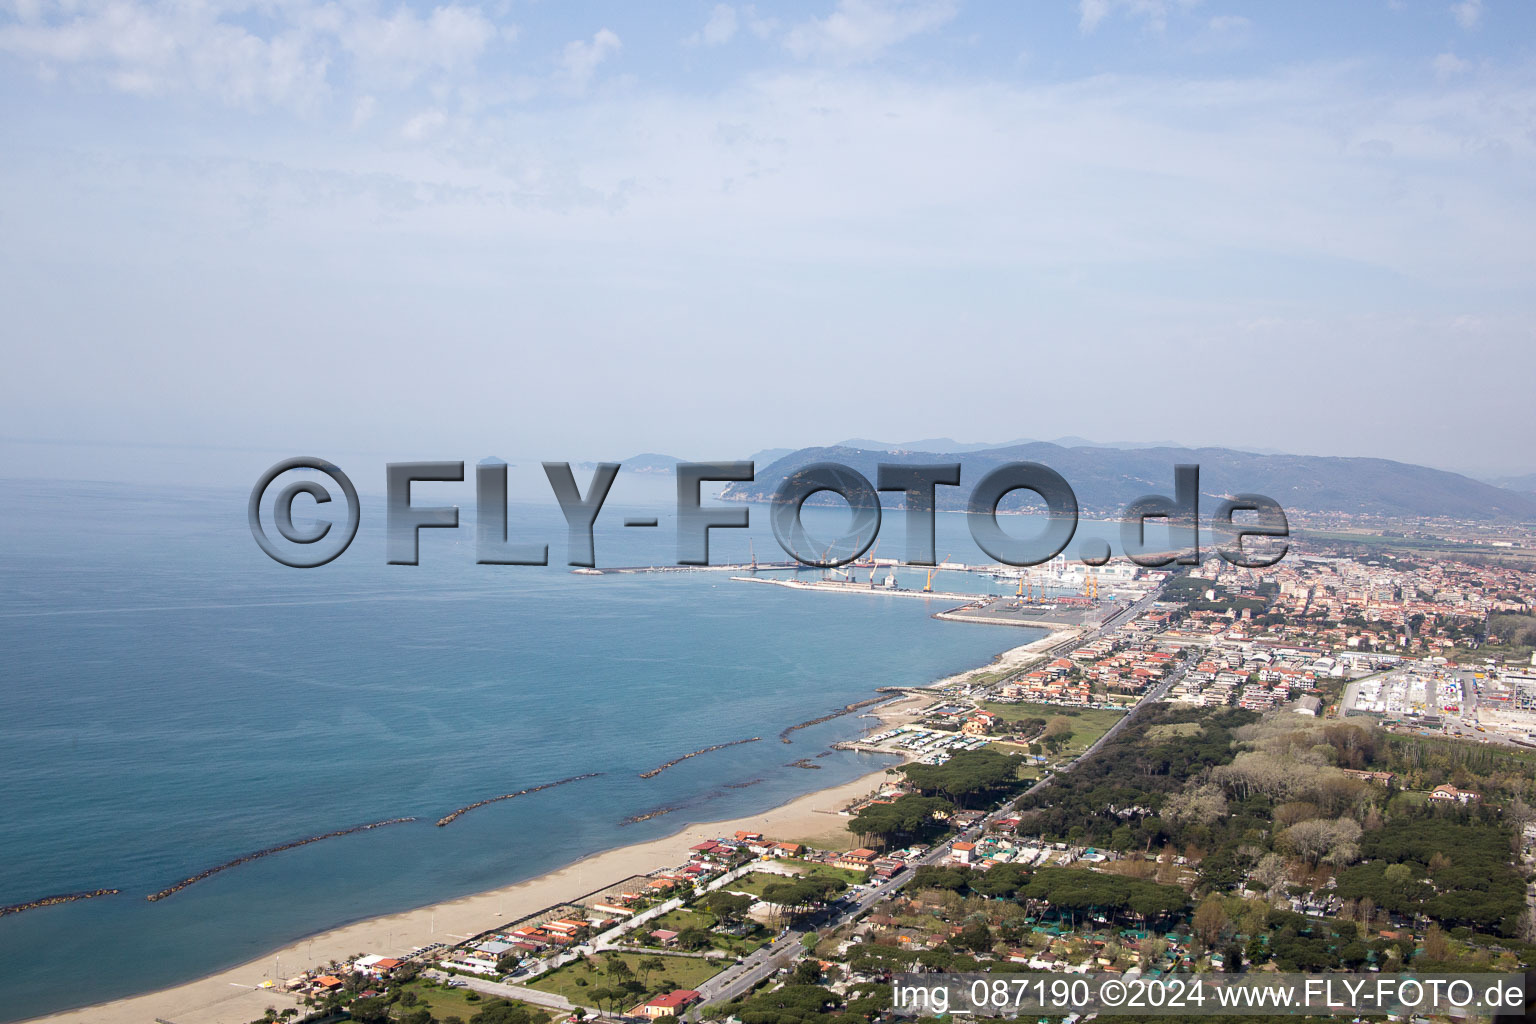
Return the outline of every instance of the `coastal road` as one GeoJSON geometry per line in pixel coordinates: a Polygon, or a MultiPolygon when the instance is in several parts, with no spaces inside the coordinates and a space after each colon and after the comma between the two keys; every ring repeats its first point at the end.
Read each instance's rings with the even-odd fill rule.
{"type": "Polygon", "coordinates": [[[773,942],[751,954],[738,964],[700,984],[699,990],[704,1004],[729,1001],[747,993],[760,982],[781,967],[786,966],[796,957],[802,948],[801,939],[805,932],[791,929],[783,933],[773,942]]]}
{"type": "MultiPolygon", "coordinates": [[[[771,943],[700,985],[701,1003],[686,1016],[697,1021],[699,1009],[704,1006],[726,1002],[746,994],[778,970],[791,964],[803,949],[802,938],[809,931],[788,929],[771,943]]],[[[1049,784],[1053,776],[1041,780],[1024,793],[985,816],[980,822],[935,847],[917,859],[895,879],[872,885],[847,906],[828,918],[815,923],[818,927],[834,929],[851,922],[907,885],[914,876],[917,867],[941,863],[951,855],[954,842],[974,840],[982,834],[988,824],[1011,813],[1018,801],[1049,784]]],[[[1190,661],[1186,658],[1166,678],[1151,689],[1118,721],[1103,735],[1057,773],[1069,771],[1114,738],[1143,707],[1162,699],[1187,670],[1190,661]]],[[[1104,623],[1092,631],[1081,634],[1050,652],[1053,656],[1063,649],[1072,649],[1116,628],[1104,623]]],[[[1114,617],[1128,623],[1146,610],[1157,598],[1159,591],[1155,591],[1114,617]]]]}
{"type": "MultiPolygon", "coordinates": [[[[802,938],[809,930],[790,929],[769,945],[700,985],[701,1006],[729,1001],[747,993],[779,969],[790,965],[803,948],[802,938]]],[[[980,826],[968,830],[935,847],[917,859],[899,877],[868,887],[850,904],[829,917],[816,922],[816,928],[834,929],[851,922],[904,887],[912,878],[916,867],[936,864],[949,857],[954,842],[979,834],[980,826]]]]}

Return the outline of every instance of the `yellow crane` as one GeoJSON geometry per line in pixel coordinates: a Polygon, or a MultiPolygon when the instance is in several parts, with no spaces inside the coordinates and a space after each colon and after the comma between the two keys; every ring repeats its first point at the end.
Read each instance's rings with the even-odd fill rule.
{"type": "MultiPolygon", "coordinates": [[[[932,585],[934,576],[937,570],[937,565],[928,571],[924,588],[921,592],[928,593],[932,592],[932,585]]],[[[947,554],[940,563],[947,563],[951,555],[947,554]]]]}

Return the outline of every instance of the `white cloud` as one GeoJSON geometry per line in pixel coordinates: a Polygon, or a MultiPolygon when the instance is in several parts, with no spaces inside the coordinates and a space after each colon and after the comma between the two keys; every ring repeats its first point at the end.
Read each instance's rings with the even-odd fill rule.
{"type": "Polygon", "coordinates": [[[434,70],[448,71],[472,66],[498,34],[497,28],[477,9],[458,6],[439,6],[426,18],[419,18],[411,9],[402,6],[386,17],[367,15],[354,17],[341,32],[341,44],[354,57],[365,75],[407,83],[424,73],[434,70]]]}
{"type": "Polygon", "coordinates": [[[740,24],[736,10],[728,4],[721,3],[714,7],[708,20],[700,31],[691,35],[684,40],[687,45],[719,46],[731,41],[737,33],[740,24]]]}
{"type": "MultiPolygon", "coordinates": [[[[12,334],[57,338],[35,355],[71,382],[70,402],[113,408],[140,348],[161,347],[184,362],[207,358],[207,323],[225,324],[224,348],[267,339],[285,356],[311,345],[341,361],[348,343],[395,358],[430,337],[452,336],[464,358],[424,371],[424,390],[468,414],[468,432],[505,430],[507,377],[461,374],[459,367],[544,338],[604,380],[660,384],[656,352],[771,352],[785,366],[930,360],[957,339],[991,380],[1075,379],[1103,364],[1154,373],[1169,350],[1299,397],[1287,443],[1342,444],[1314,385],[1321,373],[1382,395],[1409,388],[1433,364],[1445,389],[1484,395],[1482,419],[1403,439],[1399,421],[1363,426],[1347,443],[1421,461],[1489,433],[1520,437],[1521,389],[1536,371],[1536,272],[1526,255],[1536,206],[1527,181],[1536,146],[1526,124],[1534,80],[1526,67],[1468,77],[1453,91],[1433,84],[1425,53],[1418,83],[1352,62],[1202,76],[1188,71],[1033,81],[987,75],[902,76],[816,67],[746,75],[720,90],[600,89],[578,103],[493,109],[467,124],[455,108],[425,101],[396,112],[382,95],[368,133],[294,123],[286,135],[184,134],[167,157],[153,132],[117,150],[104,132],[95,153],[49,155],[24,134],[0,164],[0,204],[14,261],[5,283],[12,334]],[[1446,313],[1484,316],[1494,351],[1435,361],[1436,345],[1458,352],[1446,313]],[[137,342],[89,355],[72,340],[108,334],[137,342]],[[1246,323],[1271,322],[1264,345],[1232,345],[1246,323]],[[408,120],[429,145],[399,146],[408,120]],[[495,408],[502,424],[473,418],[479,407],[495,408]],[[143,245],[143,224],[156,224],[155,246],[143,245]]],[[[614,424],[654,417],[654,389],[613,386],[594,444],[612,450],[614,424]]],[[[185,413],[185,425],[226,429],[252,405],[232,384],[185,413]]],[[[558,389],[522,389],[511,407],[530,424],[559,422],[558,389]]],[[[703,374],[672,370],[693,411],[733,400],[703,374]]],[[[985,402],[939,397],[923,415],[1004,417],[985,402]]],[[[1041,421],[1083,415],[1080,392],[1041,393],[1041,421]]],[[[399,358],[363,359],[354,391],[364,391],[399,358]]],[[[878,400],[846,415],[913,415],[909,403],[878,400]]],[[[1135,428],[1135,407],[1094,408],[1116,431],[1135,428]]],[[[254,395],[285,382],[257,368],[235,384],[254,395]]],[[[26,410],[22,372],[0,381],[26,410]]],[[[558,430],[525,443],[569,447],[558,430]]],[[[1181,430],[1208,437],[1192,414],[1181,430]]]]}
{"type": "Polygon", "coordinates": [[[766,40],[779,30],[779,20],[773,17],[758,14],[755,5],[747,4],[742,6],[741,11],[746,20],[749,29],[757,38],[766,40]]]}
{"type": "Polygon", "coordinates": [[[1438,55],[1432,60],[1431,64],[1437,78],[1441,80],[1445,80],[1463,73],[1470,69],[1470,64],[1450,52],[1445,52],[1438,55]]]}
{"type": "Polygon", "coordinates": [[[1482,0],[1462,0],[1449,8],[1458,25],[1464,30],[1472,30],[1478,27],[1481,22],[1483,11],[1482,0]]]}
{"type": "Polygon", "coordinates": [[[212,92],[234,103],[285,102],[310,98],[325,88],[326,62],[306,31],[289,23],[263,37],[219,16],[223,13],[201,0],[175,4],[136,3],[131,0],[86,0],[82,3],[27,4],[18,23],[0,26],[0,51],[29,59],[54,72],[64,67],[88,69],[116,90],[142,94],[159,94],[185,88],[212,92]]]}
{"type": "Polygon", "coordinates": [[[23,0],[15,5],[17,21],[0,26],[0,52],[26,58],[48,75],[67,70],[82,81],[98,81],[116,90],[142,94],[203,93],[243,106],[312,104],[352,76],[385,87],[403,88],[426,74],[462,73],[471,70],[492,39],[513,33],[511,26],[500,30],[476,8],[449,4],[421,18],[404,6],[383,14],[368,0],[347,5],[306,2],[263,3],[258,0],[23,0]]]}
{"type": "Polygon", "coordinates": [[[1080,12],[1080,29],[1084,34],[1092,33],[1110,13],[1110,0],[1080,0],[1079,8],[1080,12]]]}
{"type": "MultiPolygon", "coordinates": [[[[1117,13],[1142,22],[1146,28],[1159,33],[1165,29],[1170,13],[1189,10],[1197,6],[1201,0],[1079,0],[1079,29],[1084,34],[1091,34],[1110,16],[1117,13]]],[[[1212,20],[1211,27],[1216,28],[1216,22],[1223,19],[1217,18],[1212,20]]]]}
{"type": "Polygon", "coordinates": [[[1251,40],[1253,25],[1248,18],[1235,15],[1219,15],[1209,19],[1201,28],[1188,38],[1186,45],[1191,52],[1200,53],[1227,51],[1245,46],[1251,40]]]}
{"type": "Polygon", "coordinates": [[[584,91],[598,66],[622,49],[622,43],[619,37],[609,29],[604,28],[595,33],[590,43],[578,39],[567,44],[561,59],[561,67],[568,84],[577,92],[584,91]]]}
{"type": "Polygon", "coordinates": [[[836,9],[824,18],[815,18],[790,28],[784,43],[791,53],[800,58],[817,57],[839,62],[853,62],[873,59],[883,51],[910,38],[933,30],[949,22],[957,12],[957,4],[952,0],[838,0],[836,9]]]}
{"type": "Polygon", "coordinates": [[[401,135],[405,140],[415,142],[423,141],[433,135],[447,123],[447,117],[442,111],[436,110],[424,112],[412,117],[402,126],[401,135]]]}

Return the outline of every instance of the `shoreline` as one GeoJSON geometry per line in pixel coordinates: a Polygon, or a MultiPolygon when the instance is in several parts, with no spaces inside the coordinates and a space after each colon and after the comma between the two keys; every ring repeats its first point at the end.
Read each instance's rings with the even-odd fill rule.
{"type": "MultiPolygon", "coordinates": [[[[888,769],[881,768],[841,784],[812,791],[759,813],[712,821],[683,823],[678,830],[660,838],[613,847],[519,882],[331,928],[291,942],[244,963],[170,987],[26,1019],[18,1024],[142,1024],[147,1019],[194,1020],[201,1024],[244,1024],[261,1017],[267,1007],[301,1006],[293,996],[279,989],[259,987],[265,981],[280,982],[309,968],[369,951],[393,955],[437,941],[458,941],[460,936],[474,935],[632,876],[672,867],[685,860],[689,845],[740,829],[801,841],[844,829],[845,819],[838,813],[845,805],[878,789],[888,769]]],[[[867,710],[887,728],[912,718],[924,692],[962,684],[983,673],[1018,669],[1061,636],[1052,634],[1001,652],[986,663],[907,690],[908,694],[867,710]]]]}
{"type": "Polygon", "coordinates": [[[880,769],[839,785],[814,791],[760,813],[710,822],[688,823],[667,836],[608,849],[520,882],[334,928],[289,943],[261,957],[173,987],[26,1019],[22,1024],[140,1024],[156,1017],[210,1024],[244,1024],[261,1017],[267,1006],[285,1007],[301,1005],[286,991],[258,988],[264,981],[278,981],[334,959],[346,961],[360,952],[396,954],[437,941],[459,941],[457,936],[474,935],[632,876],[671,867],[686,859],[688,846],[742,828],[796,839],[823,832],[846,821],[838,812],[842,806],[877,789],[887,770],[880,769]]]}

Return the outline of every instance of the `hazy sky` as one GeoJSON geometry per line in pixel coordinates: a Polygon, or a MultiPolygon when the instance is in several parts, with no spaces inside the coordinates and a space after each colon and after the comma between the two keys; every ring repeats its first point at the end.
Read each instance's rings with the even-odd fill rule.
{"type": "Polygon", "coordinates": [[[155,464],[165,445],[262,453],[451,458],[622,458],[646,449],[699,458],[744,458],[756,449],[871,437],[1163,439],[1394,458],[1474,471],[1536,469],[1530,423],[1536,368],[1536,8],[1526,1],[1266,4],[1129,0],[1002,4],[844,0],[754,5],[346,0],[0,0],[0,322],[6,342],[0,389],[1,476],[29,473],[49,459],[100,476],[122,450],[155,464]]]}

